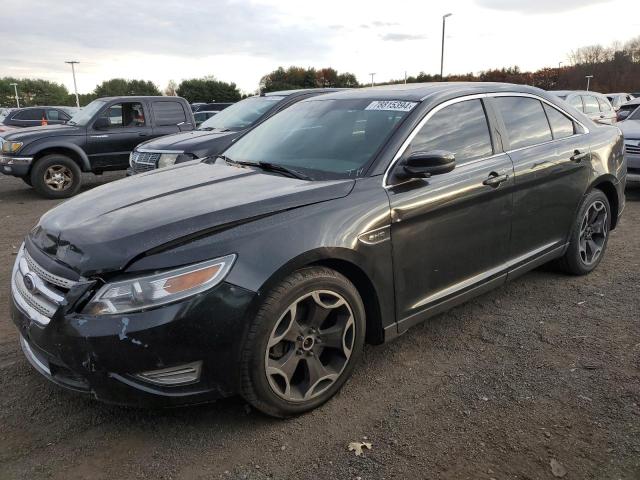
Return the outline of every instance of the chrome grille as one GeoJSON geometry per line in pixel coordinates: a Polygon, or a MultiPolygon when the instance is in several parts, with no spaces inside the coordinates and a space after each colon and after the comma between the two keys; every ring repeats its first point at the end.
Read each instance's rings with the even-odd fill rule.
{"type": "Polygon", "coordinates": [[[637,155],[640,155],[640,141],[638,141],[633,144],[629,143],[625,144],[626,153],[637,155]]]}
{"type": "Polygon", "coordinates": [[[22,246],[17,256],[13,269],[11,280],[12,295],[17,305],[33,320],[43,325],[48,324],[51,318],[64,302],[65,296],[69,289],[75,286],[78,282],[50,273],[35,261],[22,246]],[[27,279],[30,284],[29,289],[25,283],[27,279]]]}
{"type": "Polygon", "coordinates": [[[140,173],[151,170],[155,169],[161,154],[160,153],[146,152],[134,151],[131,155],[131,160],[130,165],[132,169],[135,173],[140,173]]]}

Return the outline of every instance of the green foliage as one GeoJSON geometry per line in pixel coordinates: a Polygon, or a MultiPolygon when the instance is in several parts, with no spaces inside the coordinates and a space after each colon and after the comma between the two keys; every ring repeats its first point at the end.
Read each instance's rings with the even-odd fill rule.
{"type": "Polygon", "coordinates": [[[306,69],[301,67],[292,66],[286,69],[280,67],[261,78],[261,91],[266,92],[307,88],[330,87],[344,88],[351,87],[358,87],[359,85],[354,74],[346,72],[341,74],[332,68],[323,68],[318,70],[311,68],[306,69]]]}
{"type": "Polygon", "coordinates": [[[217,80],[211,76],[198,79],[190,79],[182,81],[176,90],[177,95],[184,97],[189,103],[200,102],[210,103],[217,102],[234,102],[241,99],[241,95],[235,83],[228,83],[217,80]]]}
{"type": "Polygon", "coordinates": [[[16,107],[14,87],[9,84],[14,83],[18,83],[18,95],[21,107],[40,105],[69,105],[68,99],[69,93],[64,85],[40,79],[21,79],[10,77],[0,78],[0,106],[5,107],[16,107]]]}
{"type": "Polygon", "coordinates": [[[94,91],[95,98],[114,96],[137,96],[149,95],[158,96],[162,94],[153,82],[141,80],[131,80],[116,78],[104,82],[96,87],[94,91]]]}

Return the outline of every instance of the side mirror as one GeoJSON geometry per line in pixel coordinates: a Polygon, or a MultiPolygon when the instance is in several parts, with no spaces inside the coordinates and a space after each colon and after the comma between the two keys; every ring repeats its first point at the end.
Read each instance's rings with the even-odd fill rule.
{"type": "Polygon", "coordinates": [[[110,127],[110,123],[108,118],[106,117],[100,117],[95,120],[93,127],[96,130],[102,130],[106,129],[110,127]]]}
{"type": "Polygon", "coordinates": [[[428,178],[434,175],[443,174],[452,171],[455,167],[455,155],[451,152],[439,150],[425,152],[415,152],[405,159],[400,162],[400,168],[395,174],[400,178],[428,178]]]}

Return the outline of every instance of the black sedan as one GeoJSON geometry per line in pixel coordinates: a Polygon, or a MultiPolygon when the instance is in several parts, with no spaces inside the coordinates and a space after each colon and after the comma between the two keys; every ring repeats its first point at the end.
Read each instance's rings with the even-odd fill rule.
{"type": "Polygon", "coordinates": [[[2,123],[7,126],[20,128],[47,125],[52,125],[65,124],[74,114],[79,109],[71,107],[45,107],[29,107],[12,110],[3,118],[2,123]]]}
{"type": "Polygon", "coordinates": [[[318,407],[339,390],[358,364],[365,342],[379,344],[393,339],[424,320],[549,261],[573,275],[589,274],[604,257],[610,231],[616,227],[624,207],[625,165],[622,134],[615,126],[598,126],[554,96],[532,87],[502,84],[440,83],[391,86],[331,93],[303,100],[265,121],[216,158],[193,161],[115,182],[79,195],[45,214],[21,247],[12,274],[12,318],[20,332],[24,354],[43,375],[62,386],[114,403],[141,405],[173,405],[202,402],[237,393],[265,413],[285,418],[318,407]]]}

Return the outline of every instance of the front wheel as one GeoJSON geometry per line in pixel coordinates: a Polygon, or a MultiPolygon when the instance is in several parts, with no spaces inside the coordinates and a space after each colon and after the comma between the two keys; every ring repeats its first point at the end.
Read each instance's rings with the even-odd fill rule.
{"type": "Polygon", "coordinates": [[[81,171],[78,165],[70,158],[63,155],[55,154],[47,155],[36,161],[31,172],[31,183],[37,192],[44,197],[54,199],[66,198],[75,195],[79,190],[81,183],[81,171]]]}
{"type": "Polygon", "coordinates": [[[581,205],[570,236],[568,249],[563,257],[559,260],[561,268],[568,273],[576,275],[586,275],[595,269],[601,261],[604,255],[608,240],[611,222],[610,204],[605,194],[599,190],[593,190],[586,195],[581,205]]]}
{"type": "Polygon", "coordinates": [[[242,396],[256,408],[269,415],[283,418],[303,413],[319,406],[332,397],[348,379],[361,355],[364,343],[366,322],[363,303],[354,285],[340,273],[324,267],[312,267],[297,271],[279,284],[265,299],[246,336],[241,362],[242,382],[242,396]]]}

